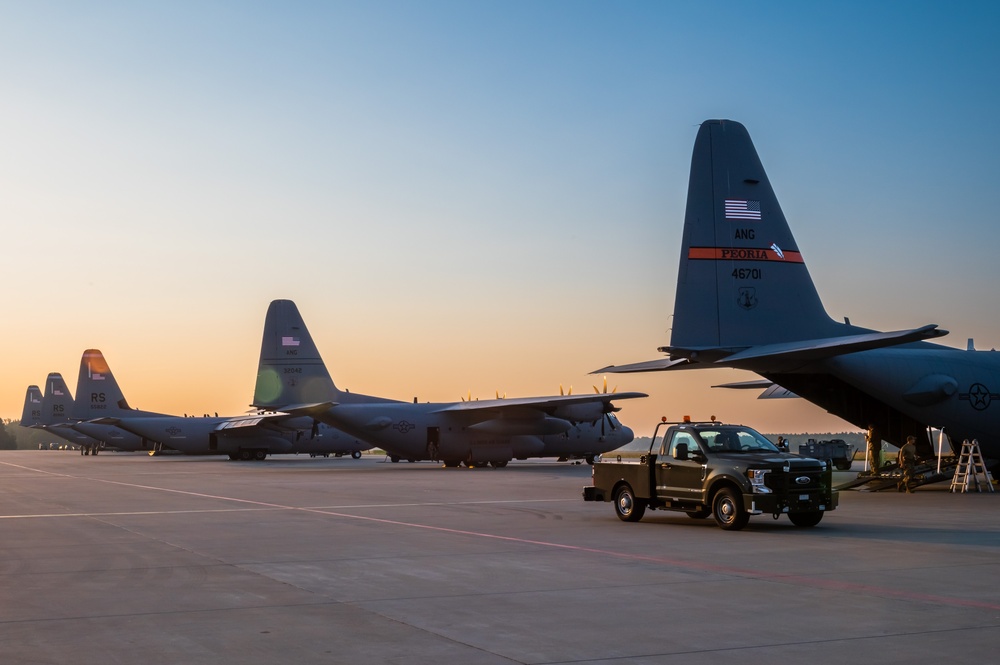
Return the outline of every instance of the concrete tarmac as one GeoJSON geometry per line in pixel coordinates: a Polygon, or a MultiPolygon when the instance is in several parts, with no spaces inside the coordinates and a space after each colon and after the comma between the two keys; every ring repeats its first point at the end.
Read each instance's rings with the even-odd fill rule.
{"type": "Polygon", "coordinates": [[[590,467],[545,461],[513,462],[505,469],[445,469],[429,463],[391,464],[379,457],[314,459],[281,455],[263,462],[105,453],[93,458],[61,451],[1,451],[0,456],[0,664],[181,663],[522,664],[785,663],[893,663],[994,662],[1000,638],[1000,494],[952,495],[943,484],[907,494],[842,492],[840,507],[814,529],[795,529],[786,518],[757,517],[741,532],[724,532],[709,521],[655,510],[635,525],[618,521],[610,504],[583,503],[580,488],[589,483],[590,467]]]}

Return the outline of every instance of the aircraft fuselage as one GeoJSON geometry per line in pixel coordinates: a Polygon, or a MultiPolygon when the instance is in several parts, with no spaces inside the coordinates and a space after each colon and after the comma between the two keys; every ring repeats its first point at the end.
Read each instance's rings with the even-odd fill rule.
{"type": "Polygon", "coordinates": [[[369,404],[340,404],[329,409],[320,419],[377,445],[396,457],[414,460],[441,460],[447,462],[505,462],[515,458],[576,456],[585,457],[600,454],[618,448],[632,440],[634,434],[611,414],[601,416],[595,421],[573,422],[526,412],[523,417],[499,413],[491,420],[465,413],[446,411],[448,404],[394,402],[381,402],[369,404]]]}

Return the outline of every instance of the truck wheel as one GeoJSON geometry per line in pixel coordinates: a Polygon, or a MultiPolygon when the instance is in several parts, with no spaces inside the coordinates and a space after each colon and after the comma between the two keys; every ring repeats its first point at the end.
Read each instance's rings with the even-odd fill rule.
{"type": "Polygon", "coordinates": [[[811,511],[813,512],[789,513],[789,519],[795,526],[804,528],[816,526],[822,519],[825,511],[811,511]]]}
{"type": "Polygon", "coordinates": [[[615,511],[619,519],[628,522],[638,522],[643,516],[646,508],[646,504],[645,500],[636,498],[631,487],[627,484],[620,487],[616,493],[614,499],[615,511]]]}
{"type": "Polygon", "coordinates": [[[704,519],[708,517],[712,514],[711,510],[707,508],[701,508],[696,510],[686,511],[686,513],[690,518],[695,519],[704,519]]]}
{"type": "Polygon", "coordinates": [[[749,516],[743,507],[742,498],[736,491],[726,486],[716,494],[713,501],[713,514],[716,521],[721,528],[727,530],[739,530],[746,526],[749,520],[749,516]]]}

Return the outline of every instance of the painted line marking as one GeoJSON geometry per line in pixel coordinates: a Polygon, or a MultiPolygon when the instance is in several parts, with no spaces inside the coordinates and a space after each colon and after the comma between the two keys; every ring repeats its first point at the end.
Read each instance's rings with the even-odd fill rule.
{"type": "Polygon", "coordinates": [[[845,581],[777,573],[655,556],[627,553],[588,547],[544,541],[381,518],[349,514],[324,508],[297,507],[209,494],[92,478],[53,473],[25,467],[18,467],[47,474],[123,486],[254,505],[277,510],[290,510],[414,529],[419,529],[469,537],[495,540],[635,561],[639,561],[683,569],[798,586],[803,586],[839,592],[894,598],[902,600],[965,608],[987,609],[993,611],[1000,611],[1000,603],[920,593],[845,581]]]}

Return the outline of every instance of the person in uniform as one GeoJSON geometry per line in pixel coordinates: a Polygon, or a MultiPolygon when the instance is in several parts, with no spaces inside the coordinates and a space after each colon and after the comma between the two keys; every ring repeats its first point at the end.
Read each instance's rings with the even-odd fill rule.
{"type": "Polygon", "coordinates": [[[869,425],[866,435],[867,453],[869,468],[869,473],[874,476],[879,474],[882,464],[882,445],[881,438],[874,425],[869,425]]]}
{"type": "Polygon", "coordinates": [[[897,486],[898,491],[908,493],[912,493],[911,485],[913,477],[914,468],[917,460],[916,455],[916,437],[912,435],[907,437],[906,443],[900,449],[898,455],[899,466],[902,471],[902,476],[897,486]]]}

